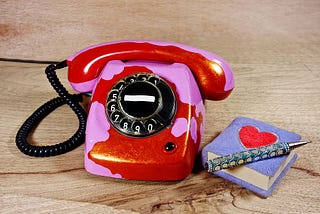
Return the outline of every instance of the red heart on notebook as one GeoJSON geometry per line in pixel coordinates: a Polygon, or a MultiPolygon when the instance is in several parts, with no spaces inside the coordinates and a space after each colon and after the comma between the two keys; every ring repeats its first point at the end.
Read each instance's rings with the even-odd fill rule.
{"type": "Polygon", "coordinates": [[[254,148],[258,147],[265,146],[272,144],[276,142],[278,138],[277,135],[271,132],[260,132],[259,129],[253,126],[243,126],[239,131],[239,137],[242,144],[247,148],[254,148]]]}

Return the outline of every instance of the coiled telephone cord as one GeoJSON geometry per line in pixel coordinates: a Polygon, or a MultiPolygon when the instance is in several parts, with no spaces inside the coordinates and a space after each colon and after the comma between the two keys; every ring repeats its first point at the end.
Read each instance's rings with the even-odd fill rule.
{"type": "Polygon", "coordinates": [[[56,69],[60,69],[67,66],[66,60],[61,62],[56,64],[57,65],[52,64],[48,66],[45,70],[48,79],[52,86],[59,95],[61,97],[57,97],[49,101],[38,108],[22,125],[18,131],[16,137],[16,144],[20,151],[29,156],[42,157],[54,156],[58,155],[63,154],[76,148],[84,142],[85,138],[85,131],[86,125],[87,115],[85,111],[78,102],[82,102],[82,94],[71,95],[60,82],[56,74],[56,69]],[[79,127],[72,137],[65,141],[54,145],[42,146],[36,146],[29,143],[27,139],[29,135],[35,127],[37,125],[48,115],[57,108],[67,103],[77,116],[79,121],[79,127]]]}

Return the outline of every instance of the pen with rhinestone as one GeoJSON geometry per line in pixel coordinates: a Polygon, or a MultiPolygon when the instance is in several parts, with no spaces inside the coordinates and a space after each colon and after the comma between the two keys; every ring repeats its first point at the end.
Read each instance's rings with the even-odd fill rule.
{"type": "Polygon", "coordinates": [[[213,172],[238,166],[258,161],[271,158],[288,154],[293,149],[311,142],[312,141],[301,141],[297,142],[291,142],[287,143],[283,142],[277,143],[271,145],[260,147],[239,152],[225,156],[219,157],[212,159],[208,160],[205,166],[208,172],[213,172]]]}

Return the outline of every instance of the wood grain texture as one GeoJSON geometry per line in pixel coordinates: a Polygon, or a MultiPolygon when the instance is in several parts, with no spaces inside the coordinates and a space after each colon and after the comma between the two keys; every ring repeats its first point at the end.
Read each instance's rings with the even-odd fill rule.
{"type": "Polygon", "coordinates": [[[95,213],[118,214],[127,214],[127,213],[131,214],[137,213],[126,210],[120,210],[113,208],[109,206],[89,203],[69,201],[49,199],[38,197],[34,197],[15,195],[5,194],[7,195],[0,196],[1,206],[1,210],[6,213],[66,213],[82,213],[85,211],[90,211],[87,213],[95,213]]]}
{"type": "MultiPolygon", "coordinates": [[[[83,167],[83,145],[70,153],[56,157],[44,158],[31,158],[20,153],[15,146],[15,135],[22,122],[42,103],[56,96],[43,73],[45,65],[39,65],[20,63],[0,62],[0,74],[2,97],[0,104],[0,135],[2,152],[0,158],[0,209],[1,213],[42,212],[120,212],[134,211],[140,213],[281,213],[285,212],[312,213],[320,213],[320,149],[319,145],[320,109],[320,1],[230,1],[226,2],[200,1],[82,1],[29,1],[0,1],[0,57],[60,61],[86,46],[108,41],[126,39],[148,39],[173,41],[199,47],[219,54],[229,62],[234,71],[237,87],[228,99],[220,102],[206,101],[207,123],[205,132],[204,145],[210,142],[236,117],[240,115],[257,119],[299,133],[303,138],[313,140],[312,144],[297,149],[298,159],[268,200],[262,198],[240,187],[197,168],[187,179],[177,182],[127,181],[95,176],[86,173],[83,167]]],[[[62,107],[41,122],[30,139],[37,145],[51,144],[62,141],[71,136],[78,126],[76,118],[68,107],[62,107]]],[[[59,76],[66,87],[71,91],[66,78],[66,70],[60,70],[59,76]]]]}

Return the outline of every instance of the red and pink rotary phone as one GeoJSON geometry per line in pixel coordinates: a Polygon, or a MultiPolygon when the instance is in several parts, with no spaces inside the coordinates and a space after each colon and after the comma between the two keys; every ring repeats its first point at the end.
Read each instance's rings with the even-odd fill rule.
{"type": "Polygon", "coordinates": [[[228,64],[220,57],[214,54],[203,50],[180,44],[164,42],[148,41],[117,41],[89,47],[70,57],[66,61],[68,68],[68,78],[73,88],[80,92],[92,92],[86,128],[85,141],[85,168],[90,173],[104,176],[129,179],[148,180],[179,180],[188,176],[193,168],[195,157],[199,149],[204,130],[205,109],[202,98],[213,100],[221,100],[227,97],[235,86],[232,71],[228,64]]]}

